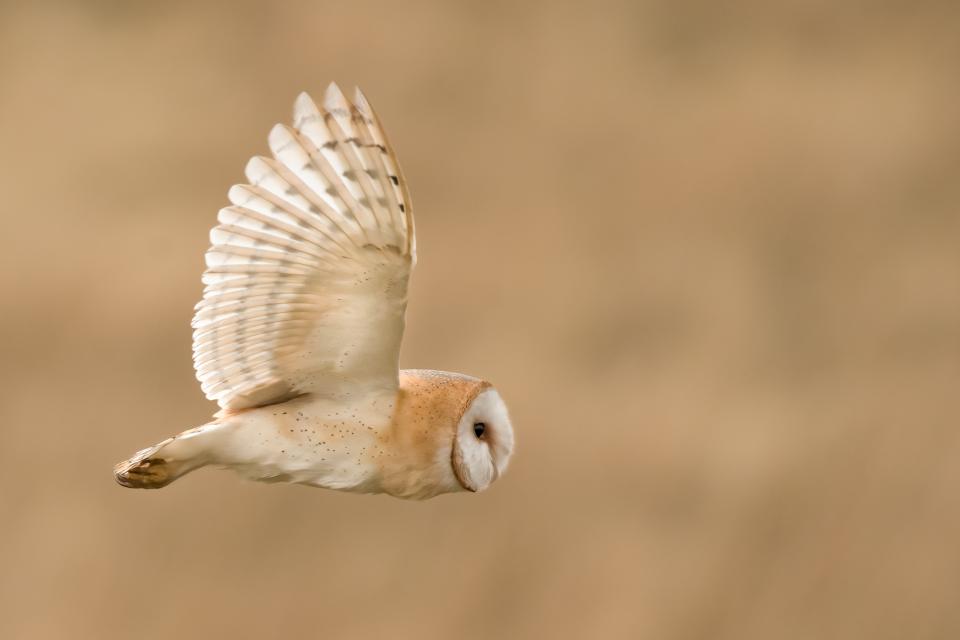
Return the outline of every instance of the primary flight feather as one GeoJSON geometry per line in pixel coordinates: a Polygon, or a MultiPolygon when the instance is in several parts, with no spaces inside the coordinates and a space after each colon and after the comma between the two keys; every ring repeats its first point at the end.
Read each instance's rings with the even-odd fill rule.
{"type": "Polygon", "coordinates": [[[234,186],[211,234],[203,281],[205,288],[193,318],[194,365],[204,393],[222,407],[213,422],[191,429],[140,452],[114,469],[118,482],[127,487],[158,488],[205,464],[229,467],[254,480],[295,482],[336,489],[424,499],[444,492],[484,490],[505,469],[513,448],[513,431],[503,400],[488,382],[458,374],[421,370],[398,370],[409,277],[416,260],[414,224],[407,188],[396,157],[372,108],[358,89],[352,102],[332,83],[320,107],[304,92],[295,100],[293,126],[276,125],[267,137],[273,158],[253,157],[245,169],[249,184],[234,186]]]}

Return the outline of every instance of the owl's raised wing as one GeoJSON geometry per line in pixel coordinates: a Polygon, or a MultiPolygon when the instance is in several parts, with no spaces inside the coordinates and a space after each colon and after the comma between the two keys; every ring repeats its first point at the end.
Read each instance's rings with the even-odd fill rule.
{"type": "Polygon", "coordinates": [[[332,83],[320,109],[305,92],[295,100],[293,128],[276,124],[268,138],[273,158],[253,157],[245,169],[249,185],[235,185],[228,194],[232,205],[221,210],[206,254],[205,289],[193,319],[194,365],[205,395],[230,410],[276,403],[302,393],[342,393],[361,386],[396,388],[409,276],[415,260],[414,226],[407,190],[397,160],[372,109],[358,89],[352,105],[332,83]]]}

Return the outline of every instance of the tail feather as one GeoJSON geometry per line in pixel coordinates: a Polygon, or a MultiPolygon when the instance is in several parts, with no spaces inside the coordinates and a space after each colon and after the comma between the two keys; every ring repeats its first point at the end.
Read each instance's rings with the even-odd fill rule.
{"type": "Polygon", "coordinates": [[[120,485],[130,488],[159,489],[192,471],[204,466],[209,462],[203,436],[211,431],[213,424],[191,429],[163,441],[151,447],[139,451],[130,458],[114,466],[115,479],[120,485]]]}

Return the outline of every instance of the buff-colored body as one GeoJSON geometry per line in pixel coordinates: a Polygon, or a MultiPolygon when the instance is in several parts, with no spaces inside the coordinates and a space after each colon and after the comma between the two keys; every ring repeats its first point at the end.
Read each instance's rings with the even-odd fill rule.
{"type": "Polygon", "coordinates": [[[370,390],[364,393],[351,392],[351,397],[306,395],[278,404],[236,412],[227,412],[212,423],[187,431],[141,453],[121,465],[127,469],[130,486],[158,488],[195,469],[209,465],[232,469],[251,480],[294,483],[362,493],[384,493],[403,498],[425,499],[438,494],[465,490],[450,463],[456,424],[477,394],[491,386],[487,382],[463,375],[428,370],[402,370],[398,391],[370,390]],[[144,473],[136,473],[148,459],[156,461],[142,469],[144,473]]]}

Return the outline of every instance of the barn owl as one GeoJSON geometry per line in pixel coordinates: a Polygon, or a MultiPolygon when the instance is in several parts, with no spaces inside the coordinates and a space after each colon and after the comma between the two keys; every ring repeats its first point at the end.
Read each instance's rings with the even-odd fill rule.
{"type": "Polygon", "coordinates": [[[268,137],[272,158],[254,156],[245,167],[248,183],[229,190],[230,205],[220,211],[205,258],[204,292],[193,317],[193,361],[203,392],[221,406],[213,421],[175,435],[115,466],[115,478],[126,488],[159,488],[192,471],[208,465],[232,469],[256,481],[296,483],[331,489],[423,499],[450,492],[485,490],[506,469],[515,441],[505,402],[489,382],[464,375],[433,370],[397,370],[409,279],[416,257],[414,224],[407,187],[395,155],[371,106],[358,89],[352,103],[331,83],[320,107],[304,92],[295,100],[293,126],[275,125],[268,137]]]}

